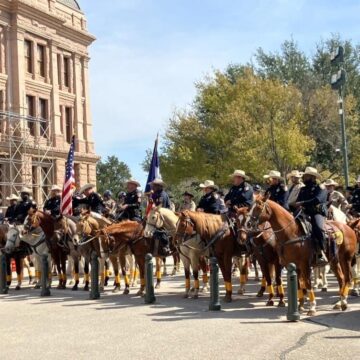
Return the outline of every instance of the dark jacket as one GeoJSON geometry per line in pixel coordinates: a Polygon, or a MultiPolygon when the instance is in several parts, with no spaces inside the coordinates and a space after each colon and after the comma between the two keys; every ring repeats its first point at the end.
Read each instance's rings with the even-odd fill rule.
{"type": "Polygon", "coordinates": [[[171,208],[170,199],[168,195],[164,190],[159,190],[161,191],[154,192],[152,193],[151,198],[155,206],[161,206],[164,208],[166,208],[170,209],[171,208]]]}
{"type": "Polygon", "coordinates": [[[20,223],[18,224],[23,224],[28,214],[28,210],[33,206],[35,206],[35,203],[29,199],[30,200],[21,200],[16,206],[14,212],[14,218],[15,222],[20,223]]]}
{"type": "Polygon", "coordinates": [[[8,219],[9,223],[11,223],[12,224],[15,220],[15,211],[17,204],[13,204],[8,207],[5,214],[5,218],[8,219]]]}
{"type": "Polygon", "coordinates": [[[135,220],[140,219],[142,218],[141,209],[140,210],[141,202],[141,193],[136,190],[135,191],[127,193],[124,200],[124,206],[126,203],[127,207],[123,212],[122,211],[120,218],[123,219],[135,220]]]}
{"type": "Polygon", "coordinates": [[[54,196],[56,197],[49,198],[45,203],[43,209],[47,211],[50,211],[52,216],[55,217],[59,216],[60,215],[61,197],[62,196],[54,196]]]}
{"type": "Polygon", "coordinates": [[[360,187],[356,186],[353,191],[350,200],[350,204],[352,204],[352,210],[356,212],[356,213],[360,213],[360,187]]]}
{"type": "Polygon", "coordinates": [[[197,209],[203,209],[205,213],[215,214],[219,214],[219,203],[215,196],[215,191],[212,192],[203,196],[202,196],[197,207],[197,209]]]}
{"type": "Polygon", "coordinates": [[[326,207],[327,199],[327,194],[326,190],[321,188],[318,184],[314,183],[305,184],[300,190],[299,195],[296,202],[301,202],[304,210],[305,214],[311,216],[318,214],[325,216],[327,215],[327,205],[326,207]]]}
{"type": "Polygon", "coordinates": [[[78,199],[77,201],[78,205],[86,205],[92,211],[97,213],[102,214],[105,208],[105,206],[101,197],[98,193],[94,192],[87,197],[83,199],[78,199]]]}
{"type": "Polygon", "coordinates": [[[225,203],[230,200],[232,202],[231,203],[229,207],[232,211],[233,210],[235,206],[240,208],[241,207],[246,207],[250,208],[252,206],[253,202],[253,189],[248,183],[244,182],[241,185],[237,186],[232,186],[228,193],[227,194],[224,199],[225,203]]]}
{"type": "Polygon", "coordinates": [[[284,183],[280,183],[276,185],[271,185],[266,191],[265,196],[266,196],[270,195],[269,199],[273,201],[286,208],[286,204],[287,194],[286,187],[284,183]]]}

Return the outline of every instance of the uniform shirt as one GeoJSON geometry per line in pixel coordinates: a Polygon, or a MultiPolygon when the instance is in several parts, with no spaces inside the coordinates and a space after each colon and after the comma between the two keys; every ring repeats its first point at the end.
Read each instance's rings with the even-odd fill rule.
{"type": "Polygon", "coordinates": [[[356,186],[355,187],[353,191],[350,200],[351,205],[352,203],[352,208],[355,212],[360,213],[360,187],[356,186]]]}
{"type": "Polygon", "coordinates": [[[287,205],[291,211],[295,210],[294,205],[296,202],[301,188],[305,186],[304,185],[303,183],[298,183],[300,184],[292,184],[289,188],[287,194],[287,199],[286,201],[287,205]]]}
{"type": "Polygon", "coordinates": [[[224,199],[225,203],[228,201],[231,201],[230,208],[232,210],[234,210],[234,207],[246,207],[250,208],[252,206],[253,202],[253,189],[248,183],[244,182],[241,185],[237,186],[232,186],[228,193],[227,194],[224,199]]]}
{"type": "Polygon", "coordinates": [[[271,185],[266,191],[265,196],[270,195],[269,199],[277,203],[283,207],[286,207],[286,202],[287,194],[286,187],[284,183],[280,183],[276,185],[271,185]]]}
{"type": "Polygon", "coordinates": [[[140,207],[141,203],[141,193],[136,190],[132,192],[128,192],[125,197],[123,205],[127,204],[127,208],[122,212],[122,218],[126,218],[131,220],[136,218],[140,218],[141,220],[141,211],[140,207]]]}
{"type": "Polygon", "coordinates": [[[181,206],[180,209],[180,211],[190,210],[191,211],[195,211],[196,209],[196,205],[194,201],[192,200],[189,202],[184,201],[181,206]]]}
{"type": "Polygon", "coordinates": [[[52,216],[55,217],[59,216],[60,214],[60,208],[61,200],[61,196],[54,196],[56,197],[49,198],[45,203],[43,209],[47,211],[50,211],[52,216]]]}
{"type": "Polygon", "coordinates": [[[12,204],[14,205],[10,205],[7,209],[5,215],[5,219],[6,217],[11,225],[15,220],[15,209],[17,205],[18,204],[12,204]]]}
{"type": "Polygon", "coordinates": [[[297,202],[303,202],[304,211],[307,215],[314,216],[312,215],[320,214],[326,216],[327,213],[326,208],[327,193],[326,190],[322,189],[318,184],[314,183],[305,184],[300,190],[297,202]]]}
{"type": "Polygon", "coordinates": [[[219,212],[219,206],[218,201],[215,195],[215,192],[211,192],[202,196],[199,202],[197,209],[203,209],[205,213],[216,214],[220,213],[219,212]]]}
{"type": "Polygon", "coordinates": [[[79,205],[84,204],[88,206],[92,212],[95,212],[100,214],[104,211],[105,207],[104,203],[101,197],[98,193],[94,192],[87,197],[83,199],[78,199],[77,201],[79,205]]]}
{"type": "Polygon", "coordinates": [[[35,203],[29,199],[27,200],[22,200],[16,205],[14,213],[14,218],[17,223],[19,223],[23,224],[28,214],[28,211],[35,203]]]}
{"type": "Polygon", "coordinates": [[[343,211],[345,211],[348,204],[348,202],[345,197],[341,192],[335,190],[330,193],[331,192],[328,192],[327,197],[327,202],[329,207],[332,205],[338,208],[343,211]]]}
{"type": "Polygon", "coordinates": [[[164,208],[170,209],[171,207],[170,200],[168,195],[164,190],[160,190],[160,191],[153,192],[151,195],[151,198],[155,206],[160,206],[164,208]]]}

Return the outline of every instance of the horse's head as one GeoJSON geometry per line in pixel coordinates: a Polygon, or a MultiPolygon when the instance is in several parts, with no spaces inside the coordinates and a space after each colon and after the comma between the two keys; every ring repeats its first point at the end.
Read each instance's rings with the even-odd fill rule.
{"type": "Polygon", "coordinates": [[[79,222],[77,224],[77,231],[83,239],[84,240],[90,236],[94,236],[97,231],[98,233],[99,227],[99,225],[96,220],[91,217],[89,213],[82,215],[81,214],[79,222]]]}
{"type": "Polygon", "coordinates": [[[270,207],[268,203],[268,198],[266,197],[259,197],[255,202],[253,205],[246,218],[245,224],[245,228],[248,230],[254,231],[258,231],[258,226],[263,223],[270,220],[271,215],[271,211],[270,207]]]}
{"type": "Polygon", "coordinates": [[[15,248],[19,247],[21,239],[20,236],[21,229],[19,226],[10,227],[6,235],[6,240],[5,249],[4,247],[5,252],[9,254],[13,252],[15,249],[15,248]]]}
{"type": "Polygon", "coordinates": [[[245,225],[249,211],[250,210],[246,207],[239,208],[235,207],[236,213],[237,214],[236,219],[236,223],[238,231],[238,242],[241,244],[245,244],[248,236],[248,232],[245,226],[245,225]]]}
{"type": "Polygon", "coordinates": [[[194,235],[195,229],[196,227],[194,223],[191,219],[188,210],[181,212],[179,215],[176,231],[174,238],[175,245],[176,244],[182,244],[185,240],[193,235],[194,235]]]}
{"type": "Polygon", "coordinates": [[[158,229],[162,229],[164,226],[164,219],[160,211],[160,208],[156,207],[152,209],[151,210],[147,217],[146,224],[144,231],[144,235],[149,238],[153,236],[154,232],[158,229]]]}

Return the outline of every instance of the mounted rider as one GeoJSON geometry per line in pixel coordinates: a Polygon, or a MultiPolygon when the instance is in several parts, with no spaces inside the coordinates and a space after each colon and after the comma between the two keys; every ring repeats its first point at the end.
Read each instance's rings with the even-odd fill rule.
{"type": "Polygon", "coordinates": [[[302,177],[305,186],[301,188],[299,194],[295,207],[303,209],[304,214],[310,217],[312,228],[312,236],[317,254],[316,262],[318,265],[327,263],[327,259],[324,252],[326,247],[326,241],[324,229],[325,220],[327,216],[327,208],[326,204],[327,200],[327,195],[326,190],[321,188],[317,181],[317,180],[321,180],[321,176],[318,172],[316,168],[311,167],[307,167],[302,177]]]}
{"type": "Polygon", "coordinates": [[[360,215],[360,174],[357,179],[356,184],[353,189],[350,198],[350,204],[349,208],[351,209],[350,212],[354,217],[359,217],[360,215]]]}
{"type": "Polygon", "coordinates": [[[78,204],[80,205],[84,205],[91,211],[100,214],[102,214],[105,208],[105,205],[102,198],[99,194],[95,192],[95,185],[91,184],[86,184],[80,189],[79,194],[80,195],[84,194],[85,196],[84,198],[80,199],[78,199],[78,204]]]}
{"type": "Polygon", "coordinates": [[[202,189],[203,189],[204,195],[202,196],[196,209],[196,211],[201,212],[203,212],[213,214],[219,214],[219,204],[216,196],[216,192],[218,188],[212,180],[206,180],[206,181],[198,186],[202,189]]]}
{"type": "Polygon", "coordinates": [[[20,194],[20,199],[21,199],[17,204],[14,211],[14,222],[18,224],[24,224],[25,219],[28,215],[28,211],[32,208],[36,208],[36,204],[31,198],[32,190],[25,186],[21,189],[20,194]]]}
{"type": "Polygon", "coordinates": [[[282,177],[280,172],[275,170],[271,170],[268,174],[264,175],[263,177],[268,180],[270,185],[266,191],[265,196],[269,197],[269,199],[277,203],[283,207],[286,208],[287,191],[286,186],[284,182],[284,178],[282,177]]]}
{"type": "Polygon", "coordinates": [[[19,198],[16,194],[12,194],[8,197],[6,197],[6,199],[9,203],[9,205],[6,210],[5,215],[5,220],[12,224],[15,222],[15,209],[19,200],[19,198]]]}
{"type": "Polygon", "coordinates": [[[194,201],[193,202],[194,196],[191,192],[185,191],[182,195],[184,199],[183,202],[180,207],[180,212],[185,210],[194,211],[196,210],[196,205],[194,201]]]}
{"type": "Polygon", "coordinates": [[[348,202],[343,194],[335,189],[335,188],[339,186],[337,182],[336,182],[332,179],[328,179],[324,182],[323,186],[324,185],[327,191],[327,204],[329,208],[332,205],[337,208],[344,212],[345,212],[347,207],[348,207],[348,202]]]}
{"type": "Polygon", "coordinates": [[[151,189],[150,202],[152,202],[154,206],[160,206],[164,208],[171,209],[171,204],[169,196],[165,190],[163,189],[166,185],[161,178],[157,178],[150,182],[151,189]]]}
{"type": "Polygon", "coordinates": [[[286,200],[287,206],[290,211],[291,212],[295,212],[296,210],[295,204],[297,200],[300,190],[304,185],[302,182],[302,176],[303,174],[298,170],[293,170],[285,177],[292,183],[289,186],[287,194],[287,198],[286,200]]]}
{"type": "Polygon", "coordinates": [[[125,196],[123,204],[118,207],[119,215],[117,219],[120,221],[129,220],[141,222],[142,221],[141,206],[141,192],[137,189],[140,187],[140,183],[134,179],[130,179],[126,182],[127,192],[125,196]]]}
{"type": "Polygon", "coordinates": [[[113,216],[115,212],[116,208],[116,203],[114,199],[112,197],[112,191],[110,190],[106,190],[103,195],[103,200],[105,207],[106,213],[107,211],[110,216],[113,216]]]}
{"type": "Polygon", "coordinates": [[[61,199],[61,195],[62,189],[57,185],[53,185],[50,190],[49,198],[45,201],[43,208],[44,212],[49,214],[56,218],[60,216],[61,199]]]}

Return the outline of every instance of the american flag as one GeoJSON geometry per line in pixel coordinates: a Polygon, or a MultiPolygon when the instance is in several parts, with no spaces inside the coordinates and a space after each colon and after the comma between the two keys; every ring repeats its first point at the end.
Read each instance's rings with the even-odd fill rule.
{"type": "Polygon", "coordinates": [[[72,215],[72,194],[75,187],[74,159],[75,145],[75,136],[73,136],[70,148],[66,165],[66,169],[65,178],[62,194],[61,209],[61,214],[66,215],[72,215]]]}

